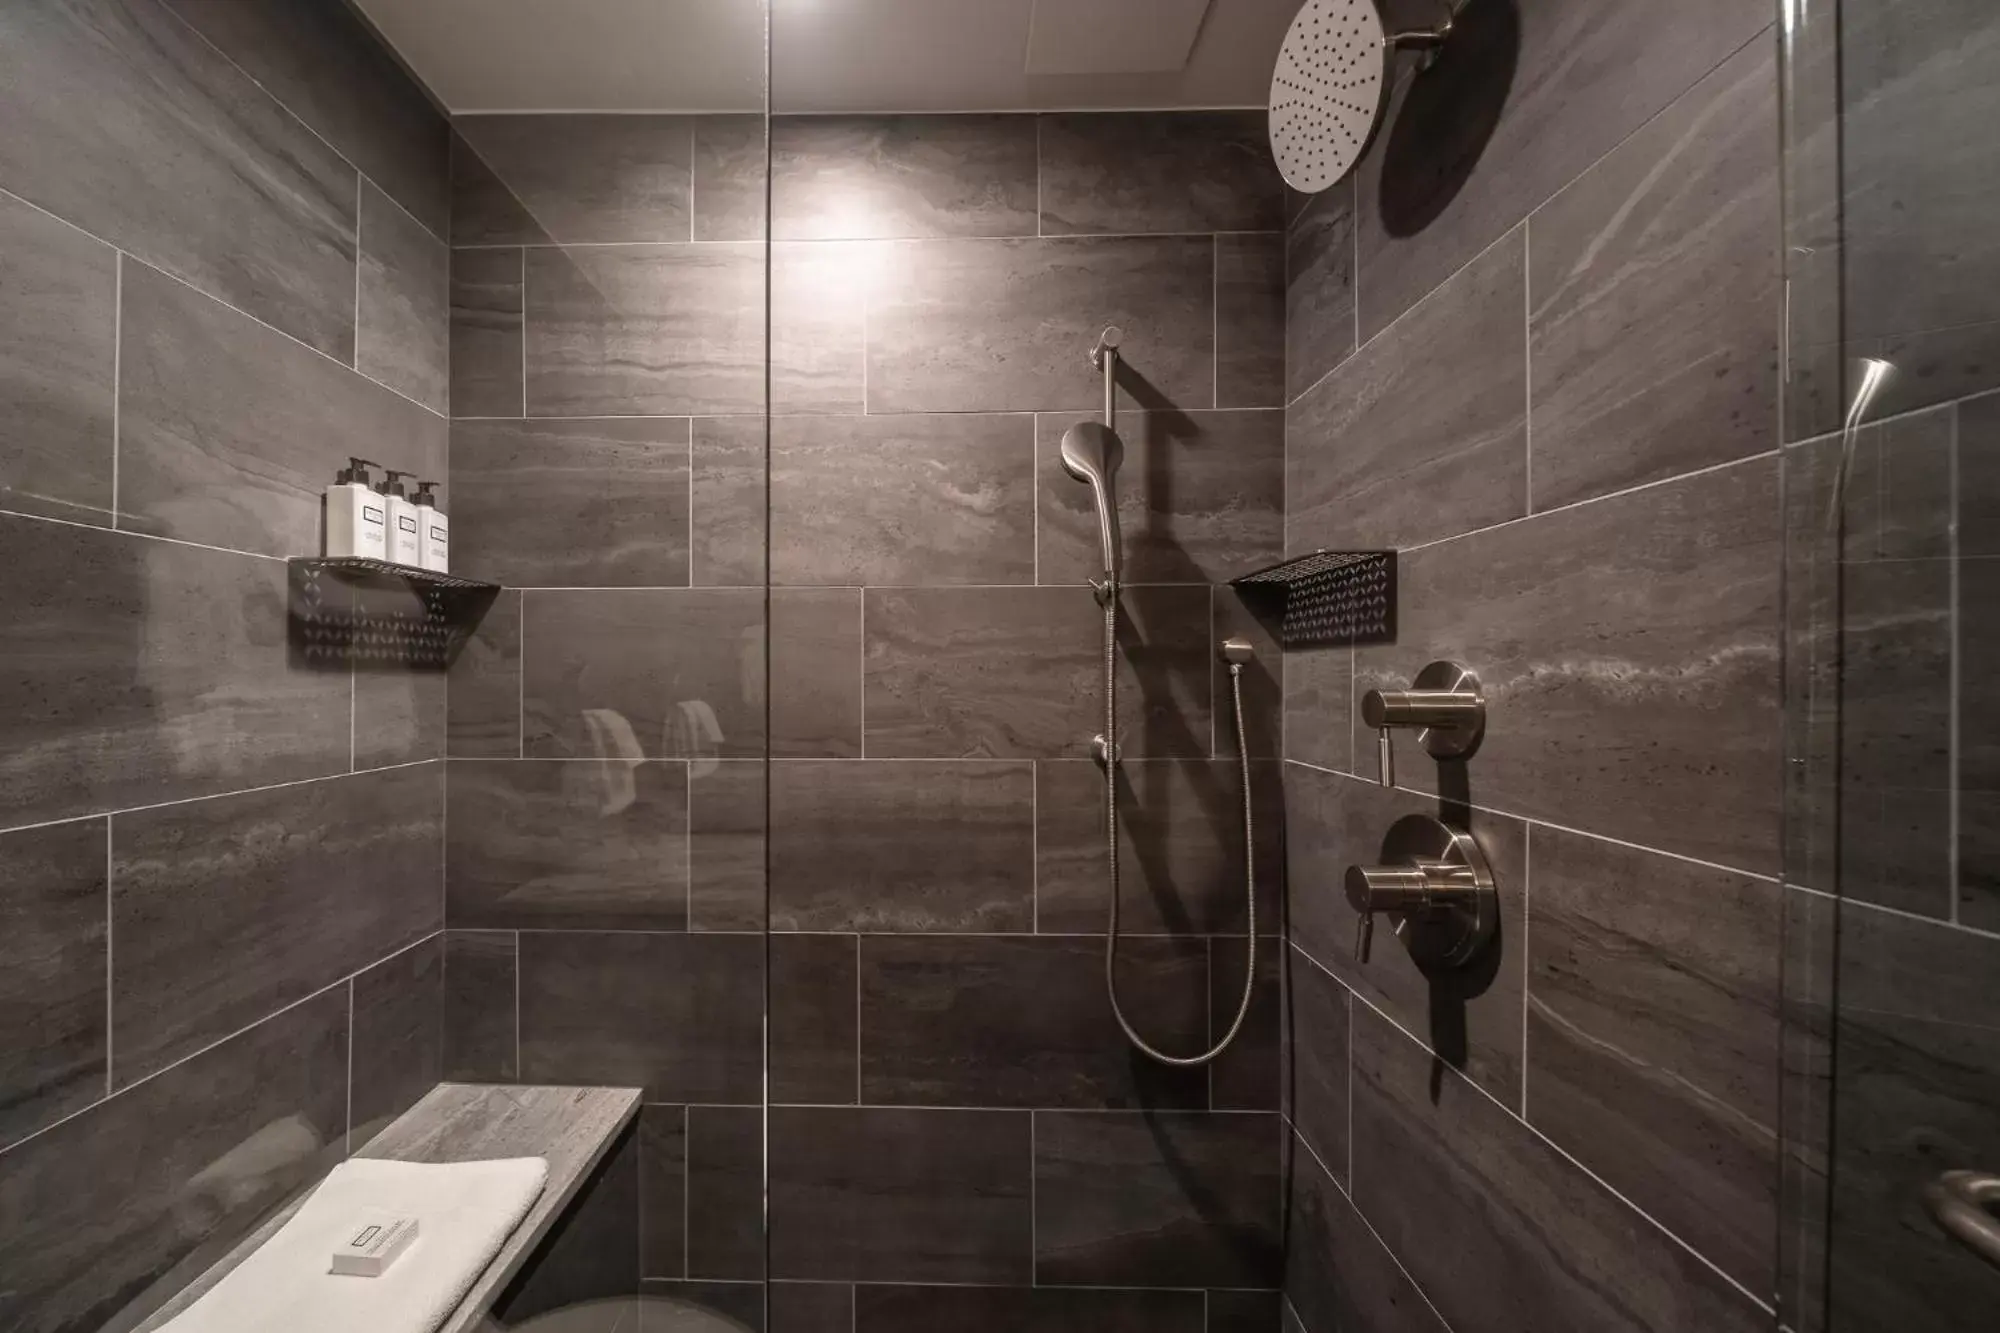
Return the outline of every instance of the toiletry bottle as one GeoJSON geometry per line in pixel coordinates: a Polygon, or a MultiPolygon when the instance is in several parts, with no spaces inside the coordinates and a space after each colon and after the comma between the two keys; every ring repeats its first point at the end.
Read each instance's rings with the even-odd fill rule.
{"type": "Polygon", "coordinates": [[[326,491],[324,554],[331,558],[362,558],[385,560],[389,558],[387,508],[385,499],[370,482],[367,468],[378,465],[359,457],[350,457],[350,467],[338,472],[336,482],[326,491]]]}
{"type": "Polygon", "coordinates": [[[420,514],[408,497],[402,479],[414,474],[391,469],[385,471],[384,491],[388,514],[389,561],[403,565],[421,568],[420,514]]]}
{"type": "Polygon", "coordinates": [[[436,505],[435,487],[439,484],[433,481],[420,481],[412,501],[417,511],[421,528],[422,548],[422,569],[445,574],[449,568],[449,519],[436,505]]]}

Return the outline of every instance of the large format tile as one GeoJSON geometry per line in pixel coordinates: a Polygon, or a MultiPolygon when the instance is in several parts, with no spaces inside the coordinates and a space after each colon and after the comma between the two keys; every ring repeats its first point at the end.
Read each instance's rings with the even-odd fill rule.
{"type": "MultiPolygon", "coordinates": [[[[1122,880],[1122,929],[1135,933],[1201,934],[1244,931],[1246,906],[1241,777],[1236,761],[1145,760],[1120,765],[1119,808],[1122,880]]],[[[1094,760],[1056,760],[1037,763],[1037,921],[1039,930],[1057,933],[1095,933],[1105,929],[1106,909],[1103,771],[1094,760]]],[[[1254,826],[1257,832],[1258,930],[1267,935],[1282,931],[1277,911],[1283,872],[1282,795],[1273,765],[1253,765],[1254,826]]]]}
{"type": "Polygon", "coordinates": [[[325,492],[354,454],[425,478],[444,479],[448,430],[443,418],[181,283],[129,262],[124,269],[118,502],[122,527],[209,545],[286,557],[320,552],[325,492]]]}
{"type": "MultiPolygon", "coordinates": [[[[1098,937],[862,937],[860,956],[861,1099],[864,1104],[1074,1108],[1205,1107],[1208,1083],[1202,1070],[1168,1070],[1128,1046],[1109,1012],[1104,989],[1104,940],[1098,937]]],[[[1194,1054],[1207,1045],[1207,954],[1202,941],[1134,939],[1120,941],[1118,976],[1123,1001],[1152,1044],[1178,1055],[1194,1054]]]]}
{"type": "Polygon", "coordinates": [[[762,1108],[693,1106],[687,1107],[686,1174],[688,1221],[686,1268],[689,1278],[755,1281],[764,1277],[764,1177],[765,1126],[762,1108]]]}
{"type": "Polygon", "coordinates": [[[122,1087],[441,928],[443,903],[438,887],[442,792],[438,765],[419,765],[137,811],[112,819],[112,1035],[114,1083],[122,1087]]]}
{"type": "Polygon", "coordinates": [[[601,1333],[618,1333],[635,1327],[643,1333],[677,1333],[681,1330],[708,1329],[740,1330],[744,1333],[766,1333],[766,1286],[763,1282],[662,1280],[649,1278],[642,1283],[633,1322],[625,1322],[622,1310],[607,1310],[601,1317],[606,1325],[601,1333]]]}
{"type": "Polygon", "coordinates": [[[1719,1274],[1573,1165],[1514,1117],[1465,1081],[1437,1070],[1428,1052],[1364,1005],[1355,1010],[1354,1128],[1352,1200],[1453,1328],[1461,1329],[1584,1329],[1612,1331],[1747,1333],[1770,1327],[1770,1316],[1719,1274]]]}
{"type": "Polygon", "coordinates": [[[850,1284],[832,1283],[772,1282],[768,1291],[769,1326],[777,1333],[854,1333],[856,1292],[850,1284]]]}
{"type": "Polygon", "coordinates": [[[769,755],[775,758],[858,758],[862,747],[862,590],[858,588],[773,588],[768,603],[770,640],[769,755]]]}
{"type": "MultiPolygon", "coordinates": [[[[866,410],[866,347],[870,275],[881,253],[875,244],[863,242],[776,242],[769,247],[769,409],[774,413],[858,413],[866,410]]],[[[715,410],[761,410],[762,398],[753,407],[715,410]]],[[[761,264],[764,247],[755,247],[761,264]]]]}
{"type": "Polygon", "coordinates": [[[110,247],[18,201],[0,195],[0,413],[8,423],[0,448],[0,508],[108,526],[112,502],[114,386],[119,256],[110,247]]]}
{"type": "MultiPolygon", "coordinates": [[[[1086,588],[868,589],[865,608],[866,748],[871,756],[914,758],[1027,757],[1087,757],[1103,722],[1103,614],[1086,588]]],[[[1211,749],[1211,721],[1208,587],[1129,587],[1121,594],[1119,628],[1120,747],[1127,758],[1206,755],[1211,749]]]]}
{"type": "Polygon", "coordinates": [[[1775,444],[1778,425],[1777,347],[1779,306],[1777,88],[1774,46],[1768,39],[1751,44],[1535,213],[1530,229],[1533,507],[1543,509],[1764,451],[1775,444]]]}
{"type": "Polygon", "coordinates": [[[525,752],[538,758],[761,757],[765,742],[763,595],[755,590],[615,590],[531,591],[524,596],[522,660],[525,752]]]}
{"type": "Polygon", "coordinates": [[[360,251],[355,365],[358,370],[441,413],[447,411],[451,290],[449,248],[373,184],[364,181],[361,198],[359,244],[360,251]]]}
{"type": "Polygon", "coordinates": [[[1231,110],[1165,114],[1157,112],[1048,114],[1040,117],[1041,219],[1045,234],[1250,231],[1276,231],[1283,226],[1283,185],[1269,152],[1265,116],[1261,111],[1231,110]]]}
{"type": "Polygon", "coordinates": [[[1288,547],[1294,552],[1413,545],[1519,517],[1526,512],[1526,381],[1523,240],[1510,235],[1436,291],[1387,333],[1365,345],[1288,409],[1288,547]]]}
{"type": "Polygon", "coordinates": [[[1272,1333],[1280,1327],[1282,1294],[1278,1291],[1212,1289],[1204,1293],[1208,1302],[1207,1333],[1272,1333]]]}
{"type": "Polygon", "coordinates": [[[442,987],[444,976],[444,935],[440,932],[356,975],[351,981],[353,1010],[349,1147],[356,1150],[438,1085],[443,1073],[442,987]]]}
{"type": "Polygon", "coordinates": [[[769,1081],[767,1091],[771,1103],[850,1104],[857,1102],[860,1007],[857,997],[858,944],[855,936],[828,934],[774,934],[769,941],[770,984],[767,999],[769,1081]]]}
{"type": "Polygon", "coordinates": [[[518,757],[522,752],[520,650],[522,592],[503,589],[447,671],[446,744],[449,756],[462,758],[518,757]]]}
{"type": "MultiPolygon", "coordinates": [[[[1357,650],[1355,690],[1403,687],[1425,662],[1459,660],[1478,674],[1489,710],[1485,736],[1462,770],[1474,804],[1768,874],[1777,870],[1779,519],[1775,461],[1763,458],[1405,554],[1400,561],[1398,644],[1357,650]]],[[[1437,770],[1404,736],[1397,738],[1403,784],[1427,788],[1437,770]]],[[[1358,728],[1354,745],[1363,754],[1374,737],[1358,728]]]]}
{"type": "Polygon", "coordinates": [[[483,245],[666,242],[689,240],[693,121],[689,117],[662,115],[559,115],[503,114],[458,116],[454,122],[452,240],[455,245],[483,245]]]}
{"type": "Polygon", "coordinates": [[[518,249],[456,249],[450,259],[449,401],[453,415],[464,417],[524,415],[524,301],[525,251],[518,249]]]}
{"type": "Polygon", "coordinates": [[[322,140],[162,5],[124,0],[27,0],[0,14],[0,117],[10,128],[0,147],[0,181],[8,190],[345,362],[353,349],[357,173],[322,140]],[[81,97],[91,114],[77,114],[81,97]]]}
{"type": "Polygon", "coordinates": [[[684,929],[687,921],[687,765],[677,762],[635,764],[503,759],[453,761],[447,765],[447,831],[444,868],[446,911],[454,928],[684,929]]]}
{"type": "Polygon", "coordinates": [[[1231,234],[1215,236],[1216,292],[1216,370],[1215,403],[1217,407],[1283,407],[1287,400],[1285,379],[1286,269],[1286,237],[1279,231],[1248,234],[1231,234]]]}
{"type": "Polygon", "coordinates": [[[166,0],[171,7],[437,236],[445,236],[449,214],[449,125],[419,84],[354,11],[342,5],[247,2],[243,0],[166,0]]]}
{"type": "Polygon", "coordinates": [[[1522,1071],[1522,1020],[1528,884],[1524,825],[1513,819],[1443,806],[1434,798],[1383,789],[1370,782],[1291,765],[1285,779],[1288,916],[1292,942],[1341,981],[1409,1031],[1420,1035],[1445,1063],[1459,1069],[1508,1106],[1519,1106],[1522,1071]],[[1469,829],[1489,859],[1500,900],[1499,929],[1485,951],[1466,968],[1426,975],[1381,920],[1366,964],[1355,958],[1357,923],[1340,887],[1348,865],[1379,863],[1382,839],[1398,818],[1414,812],[1442,818],[1469,829]]]}
{"type": "Polygon", "coordinates": [[[1206,236],[1038,240],[940,240],[879,243],[869,297],[866,387],[870,412],[1100,409],[1103,382],[1086,357],[1102,328],[1115,323],[1125,330],[1119,384],[1128,404],[1186,409],[1214,405],[1213,244],[1206,236]]]}
{"type": "MultiPolygon", "coordinates": [[[[1218,583],[1279,559],[1284,537],[1285,418],[1278,410],[1232,411],[1148,412],[1120,415],[1118,429],[1125,451],[1115,482],[1123,561],[1120,578],[1130,583],[1218,583]]],[[[1070,476],[1061,463],[1061,439],[1078,418],[1070,414],[1048,414],[1037,417],[1037,443],[1039,582],[1075,584],[1103,577],[1102,549],[1092,488],[1070,476]]]]}
{"type": "Polygon", "coordinates": [[[1026,762],[791,761],[774,764],[770,778],[770,926],[774,930],[1029,931],[1033,924],[1033,772],[1026,762]]]}
{"type": "Polygon", "coordinates": [[[768,1221],[771,1277],[815,1280],[1026,1284],[1032,1276],[1031,1117],[1027,1112],[874,1108],[774,1108],[769,1112],[768,1221]]]}
{"type": "Polygon", "coordinates": [[[689,421],[668,418],[644,420],[604,419],[457,422],[451,429],[453,561],[481,578],[513,587],[679,586],[688,583],[689,421]]]}
{"type": "Polygon", "coordinates": [[[517,937],[515,932],[450,930],[444,935],[444,970],[441,1006],[442,1077],[453,1080],[496,1082],[511,1081],[519,1077],[517,1027],[517,937]]]}
{"type": "Polygon", "coordinates": [[[448,721],[448,683],[444,673],[391,663],[372,670],[357,664],[353,677],[353,766],[356,771],[445,758],[448,721]]]}
{"type": "Polygon", "coordinates": [[[1539,826],[1531,831],[1532,890],[1527,1023],[1527,1116],[1538,1129],[1752,1291],[1774,1289],[1779,969],[1781,920],[1779,885],[1539,826]]]}
{"type": "Polygon", "coordinates": [[[1354,749],[1353,688],[1354,649],[1345,644],[1292,650],[1284,655],[1284,758],[1342,772],[1366,771],[1373,762],[1367,752],[1354,749]]]}
{"type": "Polygon", "coordinates": [[[1295,1139],[1288,1176],[1285,1293],[1299,1320],[1285,1325],[1293,1333],[1342,1333],[1351,1328],[1374,1333],[1448,1333],[1445,1324],[1398,1262],[1380,1242],[1319,1161],[1295,1139]]]}
{"type": "Polygon", "coordinates": [[[688,1232],[686,1137],[687,1108],[679,1105],[641,1105],[636,1128],[639,1181],[640,1270],[642,1277],[678,1278],[685,1275],[688,1232]]]}
{"type": "Polygon", "coordinates": [[[1492,5],[1462,14],[1452,36],[1452,77],[1403,79],[1384,120],[1385,130],[1359,169],[1360,337],[1369,339],[1772,22],[1769,7],[1753,0],[1696,0],[1669,8],[1643,0],[1556,0],[1534,5],[1492,5]]]}
{"type": "Polygon", "coordinates": [[[0,646],[0,824],[17,825],[346,771],[350,763],[350,689],[346,673],[296,671],[287,664],[285,567],[280,562],[28,519],[0,518],[0,604],[9,608],[0,646]]]}
{"type": "Polygon", "coordinates": [[[106,1093],[108,1054],[106,1025],[107,885],[106,829],[102,820],[82,820],[0,835],[0,985],[0,1133],[0,1148],[86,1106],[106,1093]]]}
{"type": "Polygon", "coordinates": [[[689,924],[695,930],[764,930],[766,922],[766,764],[760,760],[724,760],[690,765],[689,856],[690,875],[689,924]]]}
{"type": "Polygon", "coordinates": [[[1286,402],[1296,399],[1355,350],[1354,200],[1352,178],[1314,196],[1289,226],[1286,236],[1285,331],[1286,402]]]}
{"type": "Polygon", "coordinates": [[[926,1333],[945,1327],[964,1333],[1201,1333],[1204,1328],[1204,1295],[1196,1291],[1008,1287],[979,1289],[955,1286],[865,1285],[854,1288],[854,1333],[926,1333]]]}
{"type": "Polygon", "coordinates": [[[1217,1111],[1277,1111],[1282,1109],[1285,1077],[1284,1036],[1284,945],[1278,940],[1263,936],[1256,941],[1254,978],[1245,1006],[1245,965],[1251,962],[1248,937],[1212,937],[1207,940],[1209,963],[1209,1034],[1218,1043],[1243,1012],[1242,1021],[1230,1043],[1210,1066],[1210,1108],[1217,1111]]]}
{"type": "Polygon", "coordinates": [[[1271,1114],[1146,1112],[1142,1113],[1040,1113],[1035,1118],[1036,1281],[1088,1285],[1272,1287],[1281,1273],[1281,1120],[1271,1114]]]}
{"type": "Polygon", "coordinates": [[[691,461],[692,516],[690,574],[694,586],[761,586],[767,581],[769,566],[767,534],[767,450],[770,420],[760,415],[702,419],[692,422],[691,461]]]}
{"type": "Polygon", "coordinates": [[[8,1328],[43,1331],[128,1327],[219,1258],[267,1212],[319,1177],[344,1155],[347,1120],[348,994],[344,985],[324,992],[6,1153],[0,1175],[0,1272],[7,1274],[0,1319],[8,1328]]]}
{"type": "Polygon", "coordinates": [[[960,414],[774,418],[771,423],[770,468],[771,579],[775,584],[1008,584],[1033,582],[1035,570],[1035,422],[1029,415],[960,414]]]}
{"type": "Polygon", "coordinates": [[[699,241],[762,240],[765,235],[765,216],[767,208],[767,118],[761,113],[703,114],[695,118],[692,183],[693,239],[699,241]]]}
{"type": "Polygon", "coordinates": [[[782,240],[966,236],[1033,236],[1036,232],[1037,163],[1035,121],[1024,115],[871,115],[863,116],[781,116],[771,120],[771,210],[775,237],[782,240]]]}
{"type": "Polygon", "coordinates": [[[1286,1057],[1285,1114],[1306,1146],[1336,1181],[1348,1180],[1349,1155],[1350,1007],[1354,1002],[1346,987],[1308,956],[1288,948],[1286,962],[1288,981],[1284,1049],[1286,1057]]]}
{"type": "Polygon", "coordinates": [[[764,940],[754,935],[543,932],[525,931],[520,935],[520,1077],[535,1082],[611,1084],[643,1087],[646,1101],[754,1104],[760,1100],[763,1075],[764,940]]]}

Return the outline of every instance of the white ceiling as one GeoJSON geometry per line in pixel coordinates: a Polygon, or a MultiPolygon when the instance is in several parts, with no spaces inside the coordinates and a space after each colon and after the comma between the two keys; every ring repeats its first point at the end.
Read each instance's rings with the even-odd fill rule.
{"type": "MultiPolygon", "coordinates": [[[[1076,108],[1262,107],[1278,46],[1301,0],[1207,0],[1157,0],[1038,0],[1045,12],[1036,23],[1037,0],[769,0],[773,112],[1030,110],[1076,108]],[[1032,32],[1035,68],[1125,73],[1029,73],[1032,32]],[[1193,49],[1175,66],[1190,36],[1193,49]]],[[[764,108],[765,0],[354,0],[451,111],[755,111],[764,108]]]]}

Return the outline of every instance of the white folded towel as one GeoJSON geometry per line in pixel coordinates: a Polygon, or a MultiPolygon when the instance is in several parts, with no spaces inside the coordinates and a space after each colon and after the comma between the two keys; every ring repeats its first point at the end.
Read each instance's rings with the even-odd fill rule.
{"type": "Polygon", "coordinates": [[[354,1159],[337,1166],[285,1224],[213,1288],[159,1331],[168,1333],[434,1333],[456,1308],[543,1190],[549,1168],[542,1157],[443,1164],[354,1159]],[[357,1215],[370,1208],[418,1216],[419,1235],[382,1275],[371,1278],[330,1273],[331,1255],[357,1215]]]}

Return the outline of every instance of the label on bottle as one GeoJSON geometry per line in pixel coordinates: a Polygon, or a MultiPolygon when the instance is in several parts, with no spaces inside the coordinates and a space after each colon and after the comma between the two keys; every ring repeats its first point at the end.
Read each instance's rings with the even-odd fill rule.
{"type": "Polygon", "coordinates": [[[430,537],[435,542],[442,543],[448,540],[447,530],[433,526],[430,530],[430,537]]]}
{"type": "Polygon", "coordinates": [[[383,509],[364,505],[362,511],[363,521],[379,525],[385,522],[383,509]]]}
{"type": "Polygon", "coordinates": [[[419,532],[419,525],[413,517],[403,516],[398,519],[398,527],[404,532],[415,533],[419,532]]]}

